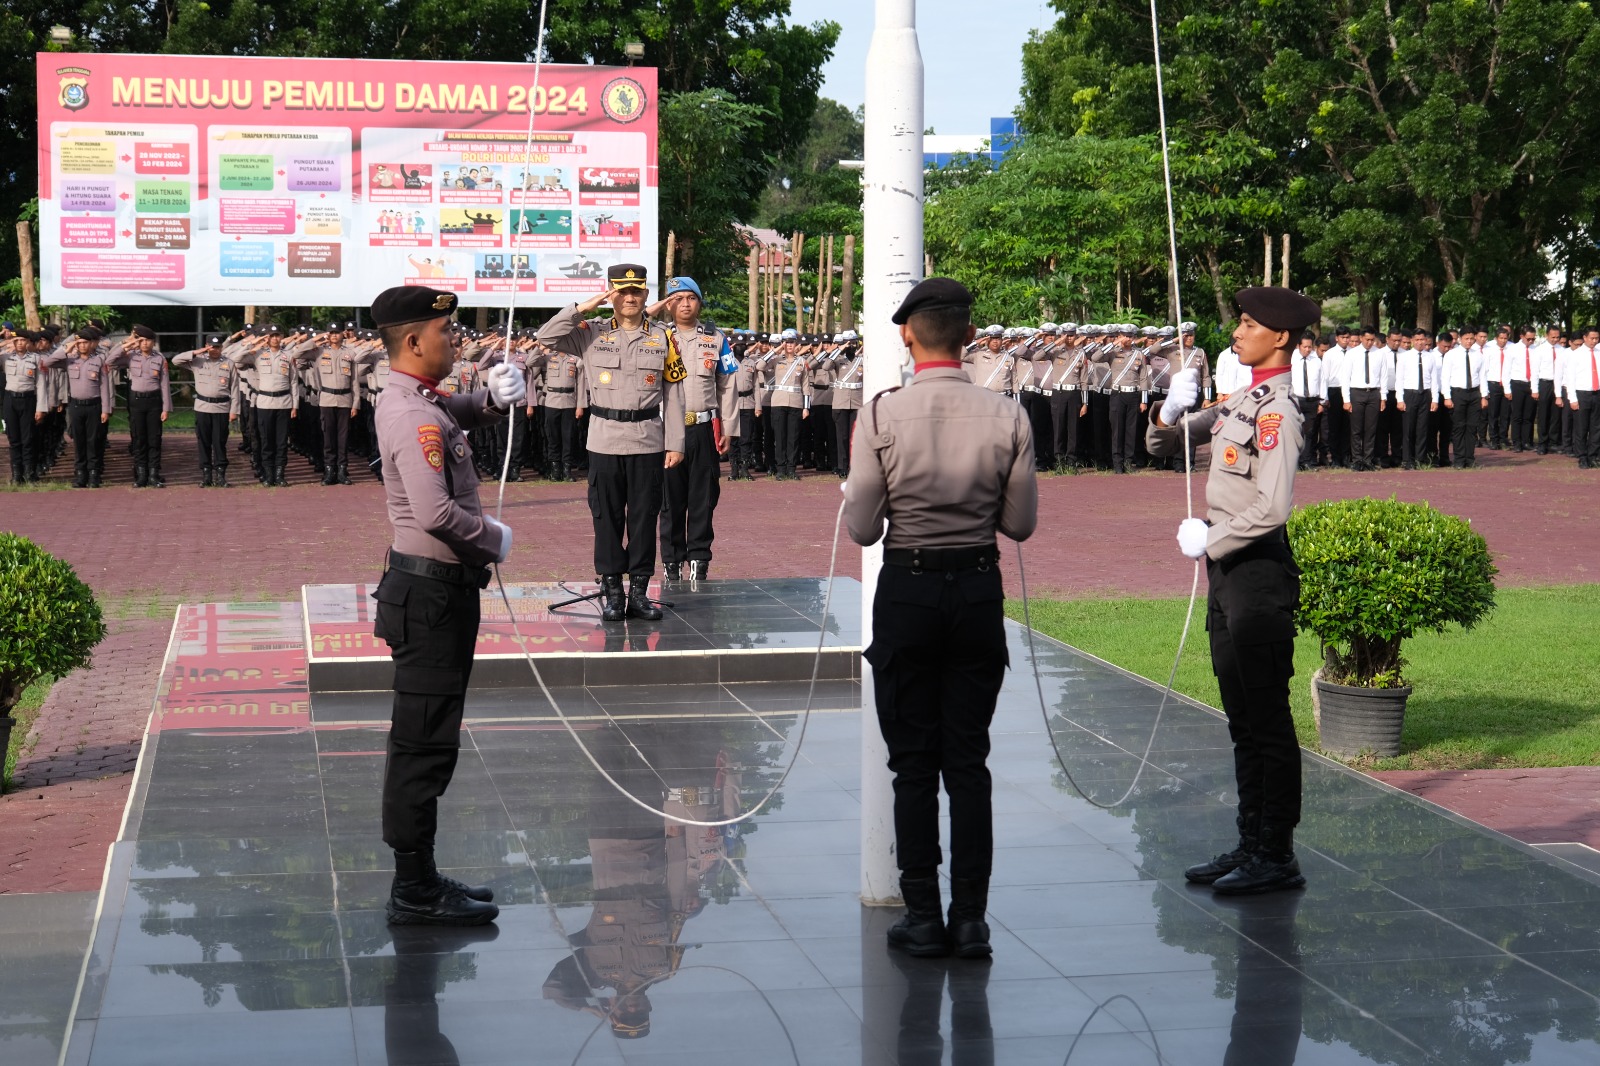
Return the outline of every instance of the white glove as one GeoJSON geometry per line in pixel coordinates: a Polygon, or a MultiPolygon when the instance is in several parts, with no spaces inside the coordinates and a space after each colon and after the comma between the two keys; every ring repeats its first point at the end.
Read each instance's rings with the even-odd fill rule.
{"type": "Polygon", "coordinates": [[[521,371],[514,366],[506,363],[500,363],[490,368],[487,374],[487,382],[490,393],[495,405],[503,410],[510,410],[526,398],[526,382],[521,371]]]}
{"type": "Polygon", "coordinates": [[[1198,560],[1205,557],[1209,532],[1209,528],[1203,520],[1195,518],[1187,518],[1178,527],[1177,538],[1181,552],[1189,558],[1198,560]]]}
{"type": "Polygon", "coordinates": [[[1199,371],[1190,367],[1171,377],[1168,394],[1162,405],[1159,413],[1161,424],[1169,426],[1176,425],[1179,419],[1197,402],[1199,395],[1199,371]]]}
{"type": "Polygon", "coordinates": [[[484,520],[487,526],[499,532],[500,542],[496,562],[504,562],[508,557],[512,547],[513,539],[513,533],[510,527],[494,518],[485,516],[484,520]]]}

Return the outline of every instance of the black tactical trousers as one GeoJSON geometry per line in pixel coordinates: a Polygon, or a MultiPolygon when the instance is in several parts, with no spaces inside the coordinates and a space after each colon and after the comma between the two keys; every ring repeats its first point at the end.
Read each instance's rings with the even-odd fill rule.
{"type": "Polygon", "coordinates": [[[13,468],[20,466],[24,477],[31,473],[35,461],[35,412],[37,397],[34,391],[8,391],[4,393],[3,405],[0,405],[0,415],[5,423],[13,468]]]}
{"type": "Polygon", "coordinates": [[[1138,392],[1114,392],[1109,397],[1110,448],[1113,466],[1120,470],[1133,463],[1135,459],[1140,396],[1138,392]]]}
{"type": "Polygon", "coordinates": [[[731,447],[741,466],[747,474],[752,472],[757,460],[758,443],[762,428],[761,421],[756,419],[753,408],[739,410],[739,435],[734,441],[731,447]]]}
{"type": "Polygon", "coordinates": [[[843,409],[835,406],[833,410],[834,442],[834,453],[833,470],[841,476],[847,476],[850,468],[850,449],[854,426],[858,415],[858,408],[843,409]]]}
{"type": "Polygon", "coordinates": [[[102,406],[99,400],[81,401],[72,399],[68,406],[69,425],[75,449],[75,473],[80,477],[103,474],[106,442],[106,427],[101,421],[102,406]]]}
{"type": "Polygon", "coordinates": [[[804,443],[801,450],[801,460],[819,471],[834,470],[833,428],[832,405],[828,404],[813,404],[809,418],[803,420],[801,433],[804,443]]]}
{"type": "Polygon", "coordinates": [[[228,465],[227,444],[229,432],[229,414],[195,412],[195,429],[201,467],[212,467],[218,470],[226,470],[228,465]]]}
{"type": "Polygon", "coordinates": [[[588,498],[595,531],[594,565],[597,575],[626,573],[633,577],[650,577],[655,573],[655,532],[662,501],[664,452],[618,455],[590,451],[588,471],[588,498]]]}
{"type": "Polygon", "coordinates": [[[720,496],[720,457],[716,449],[712,423],[685,426],[685,448],[682,462],[664,472],[664,484],[659,523],[660,558],[663,563],[679,563],[689,560],[708,560],[712,559],[713,513],[720,496]]]}
{"type": "Polygon", "coordinates": [[[336,470],[339,465],[348,463],[348,441],[350,426],[353,420],[350,408],[336,407],[323,407],[318,409],[320,417],[323,460],[327,468],[336,470]]]}
{"type": "Polygon", "coordinates": [[[382,795],[382,829],[384,842],[396,851],[411,852],[435,845],[438,802],[451,781],[458,757],[464,699],[471,673],[479,619],[479,589],[389,569],[372,595],[377,600],[374,633],[389,643],[395,668],[393,706],[382,795]]]}
{"type": "Polygon", "coordinates": [[[876,709],[894,777],[894,815],[898,868],[903,871],[930,871],[940,865],[939,790],[941,779],[949,799],[952,877],[986,881],[992,866],[991,776],[985,761],[990,749],[989,727],[1008,661],[1002,608],[1004,592],[997,568],[917,571],[888,563],[880,571],[873,610],[873,640],[864,657],[872,666],[876,709]]]}
{"type": "Polygon", "coordinates": [[[161,419],[162,399],[159,392],[153,390],[148,392],[131,392],[129,400],[129,423],[134,466],[159,470],[162,456],[162,423],[161,419]]]}
{"type": "Polygon", "coordinates": [[[265,472],[270,476],[274,470],[287,464],[288,456],[287,446],[290,417],[290,409],[270,409],[257,406],[255,410],[257,432],[256,447],[265,472]]]}
{"type": "Polygon", "coordinates": [[[774,433],[774,452],[773,459],[775,471],[780,474],[794,475],[796,471],[802,409],[797,407],[768,407],[764,416],[771,420],[774,433]]]}
{"type": "Polygon", "coordinates": [[[1272,542],[1258,541],[1221,561],[1207,561],[1209,589],[1207,619],[1214,670],[1233,743],[1240,814],[1260,814],[1264,824],[1286,829],[1298,824],[1301,812],[1301,757],[1289,704],[1289,683],[1294,673],[1294,611],[1299,599],[1299,571],[1282,534],[1272,542]]]}
{"type": "Polygon", "coordinates": [[[1028,416],[1034,437],[1036,469],[1042,472],[1051,470],[1055,463],[1054,430],[1050,407],[1051,398],[1037,392],[1022,392],[1021,403],[1028,416]]]}
{"type": "Polygon", "coordinates": [[[545,406],[543,410],[545,450],[545,461],[567,471],[576,465],[577,453],[577,428],[575,408],[557,408],[545,406]]]}

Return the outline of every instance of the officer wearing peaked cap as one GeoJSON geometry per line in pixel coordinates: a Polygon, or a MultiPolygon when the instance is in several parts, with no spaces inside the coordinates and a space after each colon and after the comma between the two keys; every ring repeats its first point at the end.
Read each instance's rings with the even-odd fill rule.
{"type": "Polygon", "coordinates": [[[896,851],[907,914],[888,932],[889,945],[919,956],[986,957],[991,951],[984,918],[993,847],[988,729],[1007,664],[997,532],[1020,541],[1033,533],[1037,518],[1037,488],[1031,429],[1021,406],[968,380],[959,355],[974,334],[970,321],[971,294],[952,279],[930,278],[913,288],[892,318],[917,367],[911,385],[878,396],[860,413],[852,442],[852,474],[846,485],[845,519],[852,539],[866,546],[884,538],[884,553],[873,605],[873,639],[864,656],[873,668],[875,702],[894,778],[896,851]],[[950,799],[952,903],[947,926],[940,899],[939,790],[941,779],[950,799]]]}
{"type": "Polygon", "coordinates": [[[230,422],[238,418],[237,371],[232,362],[224,358],[222,349],[226,339],[221,333],[206,337],[206,344],[200,348],[180,353],[173,357],[173,365],[187,368],[193,376],[195,391],[194,405],[196,438],[202,471],[202,487],[228,487],[226,472],[228,464],[227,444],[230,422]]]}
{"type": "Polygon", "coordinates": [[[618,622],[628,616],[659,621],[662,612],[649,597],[649,584],[656,568],[655,532],[662,501],[663,471],[682,462],[685,445],[685,398],[681,384],[686,372],[665,326],[649,321],[644,313],[648,284],[646,267],[622,263],[607,269],[608,290],[557,312],[538,332],[537,342],[584,358],[579,388],[580,406],[588,410],[589,500],[595,531],[594,563],[604,596],[603,619],[618,622]],[[609,301],[614,313],[610,318],[584,319],[609,301]],[[621,579],[625,571],[630,579],[625,600],[621,579]]]}
{"type": "Polygon", "coordinates": [[[382,799],[383,838],[395,853],[395,877],[386,911],[395,924],[479,925],[493,920],[498,912],[490,890],[464,885],[439,874],[433,860],[439,800],[450,783],[457,760],[461,723],[479,622],[479,590],[489,583],[489,564],[506,559],[513,541],[510,528],[483,514],[467,430],[501,420],[526,397],[523,376],[507,366],[491,371],[488,390],[445,396],[437,388],[454,363],[457,339],[450,322],[457,296],[421,286],[385,289],[371,307],[391,361],[390,379],[377,401],[375,419],[393,540],[383,577],[375,591],[375,635],[388,642],[394,662],[394,700],[382,799]]]}
{"type": "Polygon", "coordinates": [[[1174,375],[1168,396],[1150,425],[1147,438],[1152,455],[1173,455],[1183,446],[1184,434],[1209,437],[1211,457],[1206,493],[1207,519],[1185,519],[1177,536],[1183,553],[1206,562],[1209,586],[1207,621],[1214,669],[1235,750],[1240,840],[1235,849],[1185,871],[1189,881],[1209,885],[1219,894],[1251,894],[1304,885],[1291,842],[1301,814],[1301,757],[1288,702],[1300,581],[1284,527],[1293,505],[1294,480],[1303,443],[1300,410],[1291,394],[1290,359],[1303,330],[1320,320],[1320,307],[1309,298],[1286,288],[1252,287],[1235,295],[1241,314],[1233,333],[1233,349],[1253,380],[1215,408],[1184,414],[1199,396],[1199,375],[1191,368],[1174,375]]]}
{"type": "Polygon", "coordinates": [[[104,334],[93,326],[84,326],[67,343],[44,359],[42,364],[48,367],[62,366],[67,373],[69,428],[74,442],[75,456],[74,487],[100,488],[103,476],[106,430],[113,406],[112,370],[107,353],[100,349],[104,334]]]}

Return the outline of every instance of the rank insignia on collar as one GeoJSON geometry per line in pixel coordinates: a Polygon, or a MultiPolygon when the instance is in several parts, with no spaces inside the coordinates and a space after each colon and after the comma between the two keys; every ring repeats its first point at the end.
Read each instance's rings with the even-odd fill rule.
{"type": "Polygon", "coordinates": [[[1257,387],[1250,392],[1249,396],[1254,399],[1262,399],[1270,395],[1272,388],[1270,384],[1264,383],[1257,387]]]}

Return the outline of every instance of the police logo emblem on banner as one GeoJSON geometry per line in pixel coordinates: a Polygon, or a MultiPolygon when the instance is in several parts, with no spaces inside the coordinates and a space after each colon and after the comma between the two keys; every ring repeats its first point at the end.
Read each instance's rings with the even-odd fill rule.
{"type": "Polygon", "coordinates": [[[88,81],[91,72],[83,67],[57,68],[56,74],[60,77],[58,101],[63,108],[72,111],[80,110],[89,104],[88,81]]]}
{"type": "Polygon", "coordinates": [[[631,77],[618,77],[607,83],[601,94],[601,103],[604,113],[615,122],[625,124],[634,122],[645,114],[647,98],[642,84],[631,77]]]}

